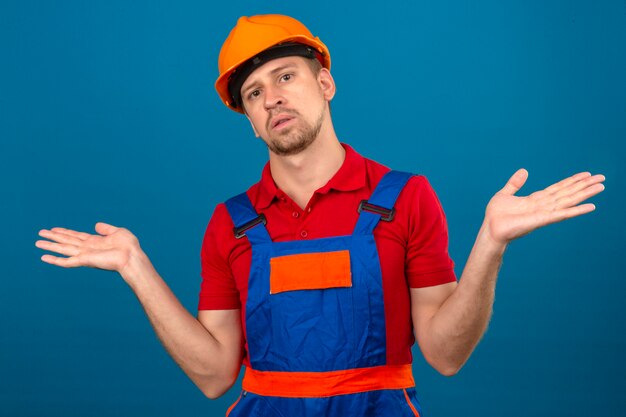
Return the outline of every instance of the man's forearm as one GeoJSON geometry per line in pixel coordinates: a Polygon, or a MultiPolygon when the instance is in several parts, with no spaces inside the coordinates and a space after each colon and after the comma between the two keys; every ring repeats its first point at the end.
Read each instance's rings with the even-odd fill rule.
{"type": "Polygon", "coordinates": [[[140,252],[132,254],[126,267],[120,273],[132,289],[142,305],[157,335],[168,352],[180,367],[207,396],[214,398],[226,391],[234,382],[239,371],[241,351],[236,349],[233,352],[232,345],[225,346],[194,317],[185,309],[156,271],[145,253],[140,252]]]}
{"type": "Polygon", "coordinates": [[[489,236],[488,226],[482,225],[461,277],[458,286],[433,316],[426,330],[425,343],[420,345],[425,354],[438,369],[449,375],[456,373],[467,360],[487,328],[492,313],[497,277],[506,245],[495,242],[489,236]]]}

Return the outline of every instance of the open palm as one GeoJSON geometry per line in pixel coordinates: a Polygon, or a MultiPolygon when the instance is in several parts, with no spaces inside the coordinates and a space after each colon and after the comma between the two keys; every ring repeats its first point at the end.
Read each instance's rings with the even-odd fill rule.
{"type": "Polygon", "coordinates": [[[579,204],[589,198],[603,191],[605,186],[601,183],[605,180],[603,175],[592,175],[586,172],[576,174],[541,190],[524,197],[514,195],[524,184],[528,177],[528,172],[524,169],[519,169],[509,180],[502,190],[496,193],[487,206],[485,220],[491,236],[496,242],[505,244],[540,227],[590,212],[596,208],[591,203],[579,204]]]}
{"type": "Polygon", "coordinates": [[[56,227],[49,230],[41,230],[38,235],[50,240],[38,240],[35,245],[42,249],[55,252],[66,257],[61,257],[48,254],[42,256],[41,260],[48,263],[63,267],[77,267],[84,266],[121,272],[127,264],[133,249],[139,245],[136,238],[130,231],[104,223],[97,223],[95,228],[98,235],[94,235],[82,232],[56,227]]]}

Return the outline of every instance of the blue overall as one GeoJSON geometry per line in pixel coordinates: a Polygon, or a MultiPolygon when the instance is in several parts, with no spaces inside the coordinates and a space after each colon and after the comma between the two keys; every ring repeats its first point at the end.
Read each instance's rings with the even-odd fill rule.
{"type": "MultiPolygon", "coordinates": [[[[398,196],[411,174],[391,170],[381,180],[360,213],[352,234],[312,240],[277,242],[272,241],[263,222],[245,192],[226,201],[226,206],[235,226],[250,241],[252,253],[245,318],[250,368],[246,370],[261,376],[267,374],[293,376],[294,392],[306,391],[300,376],[319,372],[320,383],[327,384],[329,375],[341,375],[345,372],[386,369],[386,330],[381,269],[373,230],[381,219],[390,213],[398,196]],[[335,252],[348,250],[351,285],[334,288],[296,290],[270,293],[270,259],[301,254],[335,252]]],[[[382,389],[356,389],[352,392],[326,395],[292,395],[279,387],[275,393],[272,382],[263,383],[263,394],[246,388],[247,373],[244,379],[243,392],[236,404],[227,412],[228,417],[251,416],[281,416],[285,417],[306,416],[418,416],[420,409],[408,363],[411,384],[391,389],[383,385],[382,389]]],[[[294,271],[294,280],[298,279],[298,271],[294,271]]],[[[341,381],[336,385],[341,393],[341,381]]]]}

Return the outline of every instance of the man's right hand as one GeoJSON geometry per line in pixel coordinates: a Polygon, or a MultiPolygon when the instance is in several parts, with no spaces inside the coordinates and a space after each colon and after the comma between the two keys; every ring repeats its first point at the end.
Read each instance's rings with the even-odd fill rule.
{"type": "Polygon", "coordinates": [[[66,268],[83,266],[116,271],[124,276],[124,271],[133,256],[141,252],[138,240],[129,230],[100,222],[95,225],[95,229],[98,235],[91,234],[58,227],[48,230],[44,229],[39,232],[39,236],[50,240],[39,240],[34,244],[38,247],[68,257],[63,257],[46,254],[40,258],[44,262],[66,268]]]}
{"type": "Polygon", "coordinates": [[[63,256],[46,254],[41,257],[44,262],[66,268],[84,266],[119,272],[138,298],[159,338],[172,357],[199,388],[210,398],[217,398],[233,385],[241,368],[243,349],[243,335],[239,309],[201,311],[197,319],[186,310],[159,275],[141,248],[136,237],[129,230],[98,222],[95,227],[97,235],[57,227],[39,232],[40,236],[49,240],[37,240],[36,246],[63,256]]]}

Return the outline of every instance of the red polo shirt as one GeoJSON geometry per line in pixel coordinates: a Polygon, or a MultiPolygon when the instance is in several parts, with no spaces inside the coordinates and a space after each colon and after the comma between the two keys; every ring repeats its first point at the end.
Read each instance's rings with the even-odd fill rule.
{"type": "MultiPolygon", "coordinates": [[[[414,341],[411,320],[409,287],[415,288],[433,286],[455,281],[453,263],[448,254],[448,236],[445,215],[433,190],[424,176],[413,176],[397,198],[395,219],[390,222],[380,222],[374,231],[382,272],[387,340],[387,359],[389,365],[406,364],[412,361],[410,349],[414,341]]],[[[389,168],[361,156],[345,143],[346,156],[344,162],[328,183],[316,191],[304,211],[280,190],[273,181],[268,163],[264,168],[260,182],[252,186],[247,193],[256,211],[266,216],[268,232],[273,241],[316,239],[351,234],[358,218],[357,206],[361,200],[368,199],[379,181],[389,168]]],[[[246,238],[234,239],[234,226],[225,206],[222,202],[216,208],[206,230],[201,252],[202,280],[198,310],[240,309],[246,302],[251,259],[251,246],[246,238]]],[[[245,335],[245,316],[242,308],[242,320],[245,335]]],[[[246,356],[243,364],[249,364],[246,356]]]]}

